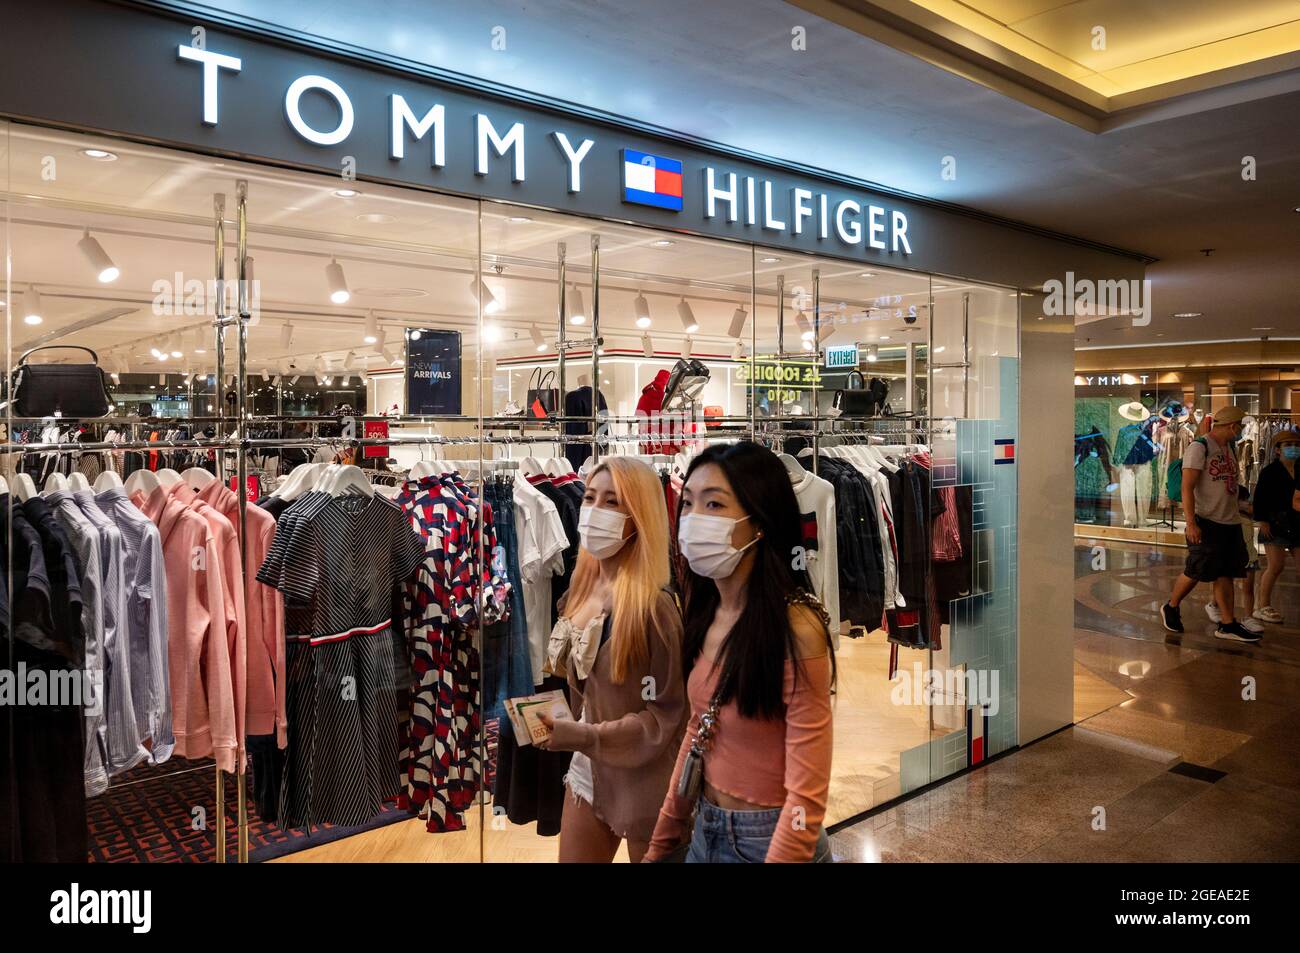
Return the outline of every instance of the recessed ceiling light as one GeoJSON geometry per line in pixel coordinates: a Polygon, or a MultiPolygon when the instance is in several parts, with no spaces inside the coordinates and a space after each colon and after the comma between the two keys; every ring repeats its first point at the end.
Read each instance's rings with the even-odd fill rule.
{"type": "Polygon", "coordinates": [[[1172,315],[1175,318],[1193,318],[1202,316],[1202,312],[1179,312],[1172,315]]]}
{"type": "Polygon", "coordinates": [[[659,239],[652,242],[653,245],[659,247],[665,247],[670,246],[675,244],[674,240],[664,239],[659,239]]]}
{"type": "Polygon", "coordinates": [[[889,335],[880,335],[878,340],[882,340],[882,341],[891,339],[889,335]]]}
{"type": "Polygon", "coordinates": [[[1276,329],[1271,326],[1266,327],[1262,326],[1260,327],[1253,327],[1252,330],[1263,331],[1276,329]]]}
{"type": "Polygon", "coordinates": [[[386,224],[394,222],[396,220],[394,216],[383,213],[373,213],[363,213],[356,216],[357,221],[374,224],[386,224]]]}
{"type": "Polygon", "coordinates": [[[532,219],[527,216],[517,215],[508,217],[507,221],[511,223],[520,224],[532,222],[532,219]]]}
{"type": "Polygon", "coordinates": [[[778,257],[774,256],[767,256],[760,259],[760,263],[776,263],[782,260],[778,257]]]}
{"type": "Polygon", "coordinates": [[[337,197],[348,198],[359,196],[362,193],[358,190],[350,188],[342,188],[334,191],[334,193],[337,197]]]}
{"type": "Polygon", "coordinates": [[[861,278],[867,279],[871,278],[876,277],[876,274],[872,272],[864,272],[860,274],[861,278]]]}
{"type": "Polygon", "coordinates": [[[114,153],[105,150],[94,148],[80,149],[81,154],[94,160],[107,162],[116,160],[119,157],[114,153]]]}

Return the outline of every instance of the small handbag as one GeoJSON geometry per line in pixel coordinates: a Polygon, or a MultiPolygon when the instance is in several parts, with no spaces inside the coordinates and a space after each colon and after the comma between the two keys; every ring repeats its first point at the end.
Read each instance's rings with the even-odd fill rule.
{"type": "Polygon", "coordinates": [[[530,379],[526,402],[528,416],[538,419],[545,419],[554,413],[559,405],[559,389],[552,386],[555,378],[555,371],[546,371],[544,375],[541,367],[535,369],[530,379]]]}
{"type": "Polygon", "coordinates": [[[108,415],[111,403],[104,375],[99,367],[96,353],[88,348],[70,345],[48,345],[30,350],[22,355],[13,375],[11,391],[15,416],[30,418],[55,417],[74,418],[96,418],[108,415]],[[56,348],[76,349],[90,353],[93,362],[74,364],[29,364],[28,358],[38,351],[56,348]]]}
{"type": "Polygon", "coordinates": [[[872,417],[880,415],[887,402],[889,387],[888,382],[878,377],[873,377],[868,384],[861,372],[854,370],[848,376],[848,383],[852,384],[855,376],[860,386],[835,390],[832,403],[832,409],[838,416],[872,417]]]}

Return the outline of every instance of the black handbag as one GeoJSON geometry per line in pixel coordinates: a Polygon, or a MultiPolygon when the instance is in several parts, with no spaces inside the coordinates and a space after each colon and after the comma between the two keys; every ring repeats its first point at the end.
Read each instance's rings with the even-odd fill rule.
{"type": "Polygon", "coordinates": [[[545,419],[556,412],[559,402],[559,389],[551,386],[555,377],[554,371],[546,371],[544,375],[541,367],[535,369],[530,379],[526,405],[528,416],[538,419],[545,419]]]}
{"type": "Polygon", "coordinates": [[[888,399],[889,385],[888,381],[873,376],[869,384],[859,370],[849,372],[847,383],[853,385],[855,376],[859,387],[848,387],[836,390],[833,397],[832,407],[840,416],[872,417],[880,415],[885,407],[888,399]]]}
{"type": "Polygon", "coordinates": [[[107,415],[111,404],[104,374],[98,365],[97,354],[88,348],[70,345],[50,345],[32,349],[22,355],[13,375],[11,390],[15,416],[30,418],[54,417],[75,418],[95,418],[107,415]],[[38,351],[56,348],[84,350],[91,355],[92,363],[72,364],[28,364],[29,357],[38,351]]]}

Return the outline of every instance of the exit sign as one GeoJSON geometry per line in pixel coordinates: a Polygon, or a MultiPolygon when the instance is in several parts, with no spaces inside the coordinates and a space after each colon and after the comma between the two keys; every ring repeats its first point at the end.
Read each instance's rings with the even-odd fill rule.
{"type": "Polygon", "coordinates": [[[857,344],[827,347],[825,351],[825,367],[830,368],[856,368],[858,364],[858,348],[857,344]]]}

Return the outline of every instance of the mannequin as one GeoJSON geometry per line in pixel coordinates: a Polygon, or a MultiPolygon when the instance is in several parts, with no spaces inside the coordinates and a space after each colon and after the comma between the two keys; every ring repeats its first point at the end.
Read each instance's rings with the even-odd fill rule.
{"type": "Polygon", "coordinates": [[[1156,418],[1140,400],[1121,405],[1117,410],[1119,417],[1131,422],[1120,428],[1116,438],[1113,458],[1119,469],[1119,493],[1125,526],[1146,526],[1152,495],[1153,482],[1151,461],[1156,456],[1158,448],[1151,434],[1156,418]]]}

